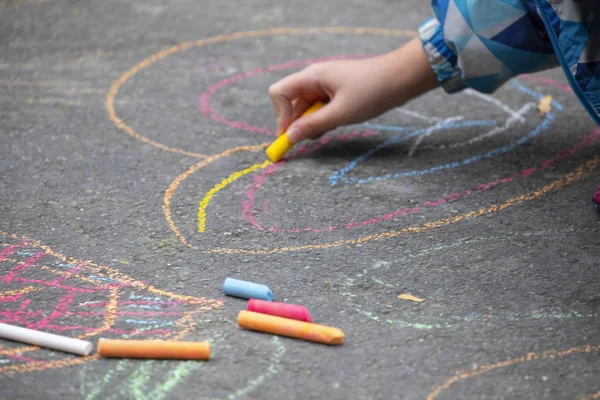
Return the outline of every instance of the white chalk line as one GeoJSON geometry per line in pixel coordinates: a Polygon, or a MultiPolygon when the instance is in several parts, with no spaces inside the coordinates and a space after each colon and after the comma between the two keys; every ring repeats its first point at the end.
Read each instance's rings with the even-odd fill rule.
{"type": "Polygon", "coordinates": [[[501,101],[495,98],[471,89],[466,89],[464,92],[467,94],[477,97],[481,99],[489,102],[497,106],[503,110],[511,116],[518,119],[521,122],[525,122],[524,118],[517,113],[517,112],[501,101]]]}
{"type": "Polygon", "coordinates": [[[418,136],[409,150],[408,157],[412,157],[412,156],[423,139],[431,135],[431,133],[435,131],[444,125],[448,124],[453,122],[462,120],[464,118],[461,116],[447,118],[437,123],[433,126],[429,128],[422,134],[418,136]]]}
{"type": "MultiPolygon", "coordinates": [[[[489,131],[467,140],[462,141],[446,145],[447,144],[436,146],[424,146],[423,149],[432,149],[453,148],[457,148],[462,147],[476,143],[485,139],[490,139],[495,136],[500,134],[510,129],[518,122],[520,122],[519,117],[511,116],[505,123],[504,125],[495,127],[489,131]]],[[[519,116],[523,117],[526,113],[538,106],[534,102],[529,102],[524,105],[518,110],[516,112],[519,116]]]]}

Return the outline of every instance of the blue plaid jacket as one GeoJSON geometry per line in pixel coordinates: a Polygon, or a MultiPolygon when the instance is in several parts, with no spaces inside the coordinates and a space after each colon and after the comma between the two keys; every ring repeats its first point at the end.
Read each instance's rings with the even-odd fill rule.
{"type": "Polygon", "coordinates": [[[419,29],[420,37],[431,64],[443,88],[450,93],[469,87],[482,92],[492,92],[509,79],[520,74],[543,70],[560,65],[576,95],[595,121],[600,125],[600,0],[431,0],[436,17],[424,22],[419,29]]]}

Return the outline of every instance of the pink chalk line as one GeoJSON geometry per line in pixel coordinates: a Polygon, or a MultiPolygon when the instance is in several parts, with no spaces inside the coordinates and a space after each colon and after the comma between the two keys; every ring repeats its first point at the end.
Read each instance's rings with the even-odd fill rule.
{"type": "MultiPolygon", "coordinates": [[[[14,267],[5,275],[1,278],[4,284],[9,284],[14,282],[39,284],[51,287],[61,288],[62,289],[75,292],[92,292],[95,290],[74,287],[60,284],[63,278],[58,278],[53,281],[49,281],[34,279],[29,279],[17,277],[17,274],[32,266],[42,258],[47,255],[45,252],[41,251],[36,253],[31,257],[25,261],[19,263],[14,267]]],[[[5,253],[6,257],[15,252],[19,247],[15,247],[9,252],[5,253]]],[[[6,250],[14,246],[10,246],[2,250],[6,250]]]]}
{"type": "MultiPolygon", "coordinates": [[[[520,177],[526,178],[537,172],[547,169],[551,164],[569,157],[581,149],[590,145],[595,142],[600,134],[600,128],[584,137],[581,141],[571,148],[558,153],[555,157],[545,161],[539,166],[530,168],[507,177],[475,186],[472,190],[467,190],[462,193],[454,193],[436,200],[424,202],[425,207],[435,207],[448,202],[452,202],[462,197],[466,197],[476,193],[484,192],[492,188],[512,181],[520,177]]],[[[422,211],[423,207],[415,207],[411,208],[401,208],[391,213],[386,214],[380,217],[370,218],[359,222],[355,221],[343,225],[339,225],[316,228],[289,228],[289,229],[272,226],[268,228],[269,231],[279,233],[283,232],[288,233],[315,232],[331,232],[338,229],[352,229],[358,227],[363,227],[380,222],[389,220],[397,216],[402,216],[414,214],[422,211]]],[[[257,221],[255,217],[256,210],[253,209],[255,201],[255,194],[264,184],[269,176],[286,163],[286,159],[279,162],[279,163],[271,165],[255,177],[254,183],[250,185],[246,193],[246,201],[242,200],[243,216],[243,220],[247,221],[256,228],[262,230],[263,228],[257,221]]],[[[317,147],[324,144],[319,143],[317,147]]]]}
{"type": "Polygon", "coordinates": [[[44,252],[38,252],[25,261],[18,264],[9,271],[2,279],[5,284],[7,284],[14,280],[17,273],[22,271],[30,267],[47,254],[44,252]]]}
{"type": "Polygon", "coordinates": [[[22,293],[20,294],[8,296],[0,297],[0,303],[7,302],[15,302],[25,295],[26,294],[22,293]]]}
{"type": "Polygon", "coordinates": [[[45,329],[47,325],[55,319],[62,317],[67,312],[67,308],[71,305],[75,296],[72,292],[67,294],[62,296],[57,305],[50,315],[43,318],[35,323],[28,326],[28,328],[33,329],[45,329]]]}
{"type": "Polygon", "coordinates": [[[13,322],[24,325],[28,324],[28,320],[31,318],[37,317],[41,315],[43,311],[25,311],[31,302],[31,300],[29,299],[23,301],[20,305],[18,311],[1,311],[0,316],[6,317],[1,322],[9,323],[13,322]]]}
{"type": "Polygon", "coordinates": [[[0,262],[4,261],[18,250],[24,246],[24,242],[22,239],[19,244],[13,245],[8,246],[1,250],[0,251],[0,262]]]}

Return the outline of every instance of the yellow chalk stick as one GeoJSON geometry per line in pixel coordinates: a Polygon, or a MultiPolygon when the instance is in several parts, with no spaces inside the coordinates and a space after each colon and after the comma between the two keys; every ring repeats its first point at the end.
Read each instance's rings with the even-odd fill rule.
{"type": "Polygon", "coordinates": [[[344,333],[339,329],[332,327],[290,319],[269,315],[243,310],[238,315],[238,325],[246,329],[264,332],[282,336],[286,336],[295,338],[332,345],[342,345],[344,342],[344,333]]]}
{"type": "Polygon", "coordinates": [[[269,160],[273,162],[277,162],[281,160],[286,153],[294,146],[288,140],[287,135],[285,132],[277,138],[266,150],[266,154],[269,160]]]}
{"type": "MultiPolygon", "coordinates": [[[[294,144],[290,143],[287,137],[287,132],[283,132],[266,150],[266,154],[269,160],[273,162],[277,162],[281,160],[288,151],[292,148],[294,144]]],[[[326,104],[322,102],[316,102],[303,113],[300,118],[310,114],[318,110],[326,104]]]]}

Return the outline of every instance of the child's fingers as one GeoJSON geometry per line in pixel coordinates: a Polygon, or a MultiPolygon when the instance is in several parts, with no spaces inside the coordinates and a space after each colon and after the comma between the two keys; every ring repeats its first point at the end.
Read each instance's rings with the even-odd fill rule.
{"type": "Polygon", "coordinates": [[[344,107],[341,101],[334,100],[328,103],[322,108],[313,113],[300,118],[293,123],[287,130],[288,140],[293,144],[305,139],[313,139],[318,137],[326,132],[334,129],[346,123],[344,116],[344,107]]]}
{"type": "Polygon", "coordinates": [[[290,124],[300,115],[314,102],[320,99],[328,98],[319,84],[318,74],[314,68],[309,67],[296,73],[290,75],[277,82],[269,87],[269,93],[278,117],[277,123],[278,127],[278,135],[287,129],[290,124]]]}
{"type": "Polygon", "coordinates": [[[303,89],[304,81],[303,75],[300,72],[289,76],[277,82],[269,87],[269,94],[277,115],[277,135],[281,134],[290,124],[293,120],[294,112],[293,101],[300,97],[303,89]]]}
{"type": "Polygon", "coordinates": [[[293,101],[293,112],[292,116],[291,121],[294,121],[300,117],[312,104],[311,102],[306,99],[302,97],[298,98],[293,101]]]}

